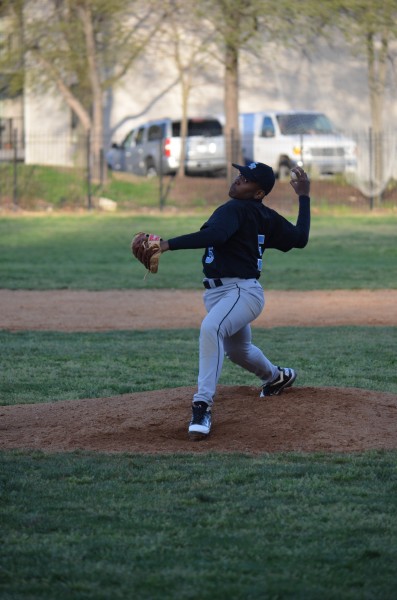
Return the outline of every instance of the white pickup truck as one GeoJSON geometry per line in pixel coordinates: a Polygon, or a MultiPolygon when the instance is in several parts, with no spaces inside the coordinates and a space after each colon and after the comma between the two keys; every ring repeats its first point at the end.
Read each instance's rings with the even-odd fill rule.
{"type": "Polygon", "coordinates": [[[267,112],[244,113],[240,115],[240,128],[243,156],[246,163],[253,162],[264,162],[272,167],[279,179],[287,177],[291,168],[295,166],[301,166],[312,175],[321,175],[351,172],[356,169],[356,143],[338,132],[327,116],[320,112],[308,111],[269,111],[267,112]]]}

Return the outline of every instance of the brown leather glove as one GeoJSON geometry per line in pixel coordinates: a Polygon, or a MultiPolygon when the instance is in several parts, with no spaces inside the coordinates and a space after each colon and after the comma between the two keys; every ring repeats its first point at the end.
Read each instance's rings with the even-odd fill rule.
{"type": "Polygon", "coordinates": [[[139,261],[152,273],[157,273],[161,254],[160,243],[162,239],[159,235],[151,234],[140,232],[133,237],[131,244],[131,251],[135,258],[139,261]]]}

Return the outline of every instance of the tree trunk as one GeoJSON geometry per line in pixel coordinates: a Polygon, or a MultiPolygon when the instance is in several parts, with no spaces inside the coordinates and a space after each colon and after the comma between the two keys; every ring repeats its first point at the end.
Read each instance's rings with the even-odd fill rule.
{"type": "Polygon", "coordinates": [[[51,73],[53,79],[57,86],[59,91],[69,107],[77,116],[85,132],[88,132],[91,128],[92,123],[91,118],[88,112],[79,100],[75,97],[70,89],[62,79],[49,61],[43,56],[39,52],[35,51],[34,54],[37,60],[40,61],[44,68],[51,73]]]}
{"type": "Polygon", "coordinates": [[[179,178],[185,177],[185,164],[187,151],[188,123],[188,102],[190,91],[190,84],[182,77],[181,81],[182,97],[182,113],[181,117],[180,138],[181,142],[180,157],[178,172],[177,174],[179,178]]]}
{"type": "Polygon", "coordinates": [[[226,43],[225,56],[224,98],[225,116],[225,136],[227,167],[227,176],[229,183],[233,178],[234,169],[232,166],[232,162],[241,164],[242,156],[239,125],[238,78],[238,68],[239,56],[238,48],[226,43]]]}
{"type": "Polygon", "coordinates": [[[385,34],[382,38],[381,45],[378,53],[375,48],[375,42],[373,33],[369,33],[367,39],[368,75],[371,120],[372,126],[372,137],[371,142],[373,162],[373,167],[371,175],[372,184],[376,192],[373,198],[375,206],[381,205],[381,194],[378,190],[383,188],[385,168],[384,161],[384,137],[383,117],[387,68],[388,40],[385,34]]]}
{"type": "Polygon", "coordinates": [[[87,59],[92,93],[92,118],[91,141],[91,156],[93,177],[95,181],[103,183],[106,175],[106,171],[103,167],[103,95],[99,72],[99,68],[96,50],[94,31],[92,20],[92,14],[88,2],[78,9],[83,24],[86,44],[87,59]]]}

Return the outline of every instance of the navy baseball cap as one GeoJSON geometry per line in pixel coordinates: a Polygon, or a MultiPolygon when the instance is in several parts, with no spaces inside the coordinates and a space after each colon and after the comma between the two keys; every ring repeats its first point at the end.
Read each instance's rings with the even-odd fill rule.
{"type": "Polygon", "coordinates": [[[253,162],[245,166],[242,166],[232,163],[232,166],[239,170],[239,171],[247,180],[256,182],[260,185],[262,190],[265,191],[265,195],[269,194],[273,187],[275,182],[275,176],[272,168],[264,163],[257,162],[253,162]]]}

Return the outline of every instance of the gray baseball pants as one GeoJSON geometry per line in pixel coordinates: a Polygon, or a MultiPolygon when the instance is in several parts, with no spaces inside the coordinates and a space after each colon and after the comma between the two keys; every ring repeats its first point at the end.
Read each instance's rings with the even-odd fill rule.
{"type": "MultiPolygon", "coordinates": [[[[192,402],[203,401],[212,406],[217,383],[221,374],[225,352],[230,360],[257,376],[264,382],[272,381],[278,376],[278,368],[269,361],[260,349],[252,344],[251,328],[250,323],[259,316],[263,309],[265,303],[263,290],[257,279],[222,278],[223,285],[206,290],[203,297],[207,314],[201,325],[199,345],[199,363],[198,390],[194,397],[192,402]]],[[[214,280],[208,279],[210,286],[214,285],[214,280]]]]}

